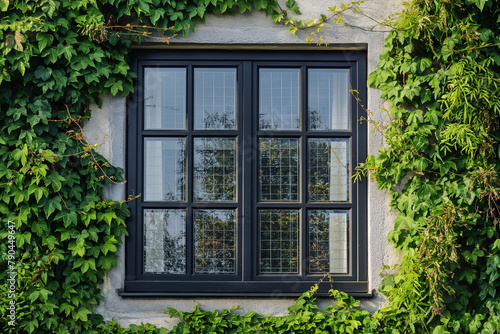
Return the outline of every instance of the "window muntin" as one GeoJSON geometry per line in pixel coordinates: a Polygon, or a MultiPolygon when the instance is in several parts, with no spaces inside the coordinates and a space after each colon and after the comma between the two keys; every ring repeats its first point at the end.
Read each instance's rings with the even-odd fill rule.
{"type": "Polygon", "coordinates": [[[348,169],[365,154],[359,142],[358,108],[349,95],[349,88],[358,90],[364,79],[358,75],[358,60],[347,62],[286,61],[287,56],[281,54],[274,60],[236,60],[208,61],[201,57],[191,60],[139,61],[135,65],[145,73],[138,80],[139,85],[156,72],[174,69],[185,74],[185,128],[152,125],[146,98],[152,92],[144,87],[144,101],[137,103],[139,147],[144,157],[143,168],[138,169],[138,182],[131,184],[146,195],[136,206],[144,213],[141,219],[134,218],[142,241],[126,248],[129,274],[125,287],[125,291],[154,291],[159,294],[176,294],[180,291],[206,293],[216,290],[223,294],[263,294],[278,290],[285,294],[295,294],[318,281],[324,272],[334,274],[335,286],[346,291],[367,291],[364,228],[358,228],[366,222],[365,196],[359,192],[360,183],[353,187],[348,169]],[[178,173],[172,169],[175,154],[166,152],[159,158],[149,147],[158,142],[184,143],[177,156],[178,173]],[[153,175],[148,176],[154,164],[163,164],[162,170],[184,187],[176,196],[164,196],[175,181],[166,182],[153,175]],[[147,217],[148,210],[167,216],[162,210],[171,211],[168,225],[183,226],[184,230],[175,234],[147,217]],[[142,249],[145,255],[142,261],[131,259],[132,249],[142,249]],[[157,250],[158,237],[164,241],[163,253],[157,250]],[[171,251],[174,239],[181,250],[171,251]],[[229,286],[217,283],[228,280],[232,282],[229,286]],[[322,94],[334,95],[325,99],[322,94]]]}

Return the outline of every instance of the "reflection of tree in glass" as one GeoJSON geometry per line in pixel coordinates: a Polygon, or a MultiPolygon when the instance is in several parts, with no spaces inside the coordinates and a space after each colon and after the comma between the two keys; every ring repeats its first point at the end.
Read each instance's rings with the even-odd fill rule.
{"type": "Polygon", "coordinates": [[[298,201],[298,185],[299,167],[298,140],[289,138],[268,138],[260,140],[259,178],[259,191],[260,200],[265,201],[298,201]]]}
{"type": "Polygon", "coordinates": [[[236,68],[196,68],[194,71],[194,97],[195,129],[235,129],[236,115],[235,116],[236,104],[236,68]]]}
{"type": "Polygon", "coordinates": [[[146,230],[145,235],[150,238],[145,240],[146,245],[145,249],[157,255],[163,253],[163,259],[146,259],[147,264],[153,261],[159,265],[161,262],[156,261],[164,261],[159,267],[153,270],[148,270],[146,272],[176,274],[184,274],[186,271],[186,241],[185,218],[185,210],[150,210],[146,212],[146,230]],[[163,236],[161,239],[162,245],[157,242],[159,236],[163,236]],[[162,250],[158,249],[151,249],[162,246],[162,250]]]}
{"type": "Polygon", "coordinates": [[[330,172],[331,154],[332,156],[330,141],[312,140],[309,143],[309,177],[308,181],[309,199],[311,201],[330,201],[330,172]]]}
{"type": "Polygon", "coordinates": [[[309,230],[309,250],[310,254],[309,259],[309,266],[310,272],[317,273],[329,272],[330,265],[329,260],[330,260],[329,253],[329,222],[326,218],[326,211],[322,210],[312,210],[308,212],[309,230]]]}
{"type": "Polygon", "coordinates": [[[235,228],[236,224],[236,214],[235,210],[195,210],[195,226],[194,230],[195,236],[195,272],[205,274],[224,274],[235,273],[235,256],[236,234],[235,228]]]}
{"type": "MultiPolygon", "coordinates": [[[[281,114],[272,115],[268,113],[264,113],[260,112],[259,115],[259,130],[298,130],[301,126],[301,122],[299,117],[295,116],[289,123],[285,123],[283,119],[281,114]]],[[[268,105],[266,109],[273,109],[268,105]]]]}
{"type": "Polygon", "coordinates": [[[226,106],[224,111],[220,111],[210,112],[206,110],[204,112],[203,129],[235,129],[235,114],[233,106],[226,106]]]}
{"type": "Polygon", "coordinates": [[[260,272],[265,273],[294,273],[298,272],[298,259],[299,255],[298,246],[298,210],[259,210],[260,238],[260,272]]]}
{"type": "Polygon", "coordinates": [[[236,141],[232,138],[195,138],[195,182],[194,186],[195,200],[200,201],[222,201],[226,200],[235,201],[236,155],[236,141]]]}
{"type": "Polygon", "coordinates": [[[312,109],[308,109],[308,121],[309,129],[312,130],[319,130],[324,128],[324,125],[322,125],[321,120],[321,116],[319,111],[317,110],[312,109]]]}

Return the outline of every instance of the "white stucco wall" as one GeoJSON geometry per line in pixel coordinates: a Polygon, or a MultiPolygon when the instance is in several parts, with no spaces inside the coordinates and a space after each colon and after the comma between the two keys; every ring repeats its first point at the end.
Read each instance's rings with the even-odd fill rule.
{"type": "MultiPolygon", "coordinates": [[[[331,23],[325,24],[323,35],[330,45],[320,47],[306,43],[307,33],[300,31],[295,35],[291,35],[286,27],[275,23],[261,11],[247,14],[231,16],[226,15],[206,17],[206,23],[197,25],[194,33],[187,37],[177,37],[171,40],[170,45],[161,44],[146,46],[158,48],[192,48],[253,49],[300,48],[320,51],[325,48],[366,50],[368,57],[368,72],[375,70],[381,53],[385,34],[381,32],[370,32],[362,29],[331,23]]],[[[170,327],[176,323],[176,319],[170,319],[168,315],[162,314],[162,310],[170,306],[182,310],[192,310],[193,306],[201,302],[203,308],[211,310],[240,305],[242,313],[252,310],[265,314],[283,314],[294,301],[294,298],[271,299],[267,298],[252,298],[238,299],[234,298],[216,299],[207,298],[185,299],[168,298],[152,299],[141,298],[135,299],[118,297],[117,290],[123,288],[125,273],[125,254],[124,247],[119,247],[118,267],[111,270],[106,277],[102,288],[105,299],[95,310],[107,319],[115,319],[124,325],[150,322],[161,326],[170,327]]],[[[393,216],[388,209],[389,195],[385,192],[379,191],[374,183],[370,182],[368,195],[369,275],[370,286],[374,293],[374,297],[361,300],[364,308],[373,311],[380,308],[385,299],[376,290],[381,282],[380,267],[385,264],[391,265],[398,261],[392,246],[388,244],[386,235],[391,228],[393,216]]],[[[103,104],[101,110],[93,105],[93,118],[84,126],[88,138],[97,138],[93,142],[102,143],[97,150],[114,165],[125,168],[125,148],[126,102],[122,97],[103,96],[103,104]],[[107,134],[107,138],[98,138],[107,134]]],[[[368,0],[362,7],[365,14],[378,20],[382,20],[396,11],[400,5],[400,0],[368,0]]],[[[329,7],[342,4],[340,0],[298,0],[301,13],[300,19],[308,20],[318,17],[320,13],[327,13],[329,7]]],[[[383,113],[384,101],[380,99],[378,89],[368,88],[368,107],[375,121],[385,122],[383,113]]],[[[370,30],[376,23],[362,15],[346,12],[344,16],[349,23],[370,30]]],[[[383,142],[382,135],[376,131],[370,131],[368,153],[376,155],[383,142]]],[[[107,194],[111,199],[120,200],[127,197],[124,184],[110,187],[107,194]]],[[[329,301],[325,300],[321,304],[325,304],[329,301]]]]}

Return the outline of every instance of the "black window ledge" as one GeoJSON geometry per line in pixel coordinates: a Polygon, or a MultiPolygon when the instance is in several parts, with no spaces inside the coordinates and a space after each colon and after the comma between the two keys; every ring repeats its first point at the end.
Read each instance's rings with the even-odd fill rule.
{"type": "MultiPolygon", "coordinates": [[[[301,295],[317,282],[302,281],[270,282],[254,282],[250,283],[244,282],[203,282],[186,284],[185,282],[145,281],[135,281],[131,282],[126,282],[125,289],[117,291],[121,297],[188,297],[196,296],[201,297],[288,297],[297,297],[301,295]]],[[[329,296],[329,291],[331,288],[346,292],[353,297],[371,298],[374,294],[368,290],[368,281],[344,282],[335,282],[331,284],[325,280],[319,287],[317,294],[319,296],[329,296]]]]}

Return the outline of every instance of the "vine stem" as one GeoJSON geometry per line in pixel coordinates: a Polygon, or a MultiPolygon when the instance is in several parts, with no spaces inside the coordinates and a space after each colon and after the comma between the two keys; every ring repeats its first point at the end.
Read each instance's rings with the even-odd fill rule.
{"type": "Polygon", "coordinates": [[[103,169],[101,165],[98,163],[96,158],[93,152],[93,148],[83,130],[83,129],[77,120],[76,120],[72,117],[68,106],[65,104],[68,114],[68,119],[69,121],[74,123],[80,130],[81,135],[83,140],[76,138],[79,142],[87,148],[87,154],[88,152],[91,156],[95,164],[102,173],[104,177],[105,177],[114,184],[125,184],[126,182],[127,181],[117,182],[111,179],[103,169]]]}

